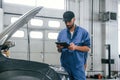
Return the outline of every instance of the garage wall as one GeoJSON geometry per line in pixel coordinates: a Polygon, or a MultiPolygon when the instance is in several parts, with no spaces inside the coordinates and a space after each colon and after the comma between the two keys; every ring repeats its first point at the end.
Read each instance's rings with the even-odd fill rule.
{"type": "MultiPolygon", "coordinates": [[[[111,46],[111,58],[115,60],[115,64],[112,65],[112,69],[113,71],[117,71],[119,67],[118,66],[118,61],[119,59],[118,54],[119,56],[118,51],[118,28],[117,19],[116,21],[112,21],[106,22],[106,44],[110,44],[111,46]]],[[[118,0],[106,0],[105,4],[106,2],[106,11],[116,12],[117,14],[118,10],[117,12],[118,8],[118,0]]]]}
{"type": "Polygon", "coordinates": [[[116,12],[117,14],[117,8],[118,0],[79,0],[81,1],[75,0],[71,0],[69,4],[70,4],[68,8],[69,9],[74,11],[79,12],[79,16],[76,17],[78,18],[76,19],[81,20],[76,23],[86,29],[87,29],[91,36],[91,49],[92,49],[90,53],[89,52],[88,61],[88,71],[92,72],[92,70],[94,74],[101,73],[105,75],[105,76],[108,75],[108,67],[107,63],[106,65],[101,63],[101,59],[104,58],[104,59],[108,59],[108,53],[105,46],[106,44],[110,44],[111,46],[111,58],[115,60],[115,64],[112,64],[112,71],[114,71],[118,70],[118,40],[117,36],[118,34],[117,30],[118,26],[117,24],[117,20],[115,21],[110,21],[104,22],[100,20],[100,14],[101,12],[105,12],[109,11],[112,12],[116,12]],[[75,7],[76,7],[75,5],[79,6],[78,10],[76,11],[75,7]],[[74,6],[74,7],[72,6],[73,4],[74,6]]]}

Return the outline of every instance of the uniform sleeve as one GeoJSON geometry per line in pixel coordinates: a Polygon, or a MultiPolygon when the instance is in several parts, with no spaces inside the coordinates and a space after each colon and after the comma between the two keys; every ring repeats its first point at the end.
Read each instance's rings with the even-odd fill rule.
{"type": "Polygon", "coordinates": [[[85,32],[84,37],[84,46],[86,46],[90,47],[90,37],[88,32],[85,32]]]}
{"type": "Polygon", "coordinates": [[[60,42],[60,40],[61,36],[60,38],[61,32],[59,32],[57,39],[58,42],[60,42]]]}

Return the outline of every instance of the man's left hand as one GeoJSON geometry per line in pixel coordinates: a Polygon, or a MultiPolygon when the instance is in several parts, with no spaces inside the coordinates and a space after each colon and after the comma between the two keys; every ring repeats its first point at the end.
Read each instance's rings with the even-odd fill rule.
{"type": "Polygon", "coordinates": [[[67,48],[70,50],[76,50],[76,46],[77,47],[74,43],[70,43],[70,46],[67,48]]]}

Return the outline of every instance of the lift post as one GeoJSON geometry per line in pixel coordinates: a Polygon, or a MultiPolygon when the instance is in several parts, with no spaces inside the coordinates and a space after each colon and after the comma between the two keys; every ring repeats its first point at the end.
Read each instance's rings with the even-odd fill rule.
{"type": "Polygon", "coordinates": [[[106,48],[108,51],[108,59],[103,59],[101,60],[102,64],[108,64],[108,77],[106,78],[111,79],[111,64],[114,64],[114,59],[111,59],[111,48],[109,47],[111,47],[109,43],[108,45],[107,43],[106,48]]]}

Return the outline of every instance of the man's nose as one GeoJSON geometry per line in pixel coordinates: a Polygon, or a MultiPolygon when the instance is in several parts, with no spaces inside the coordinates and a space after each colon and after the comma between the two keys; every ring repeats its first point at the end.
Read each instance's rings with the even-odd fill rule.
{"type": "Polygon", "coordinates": [[[70,25],[70,22],[66,22],[66,25],[70,25]]]}

